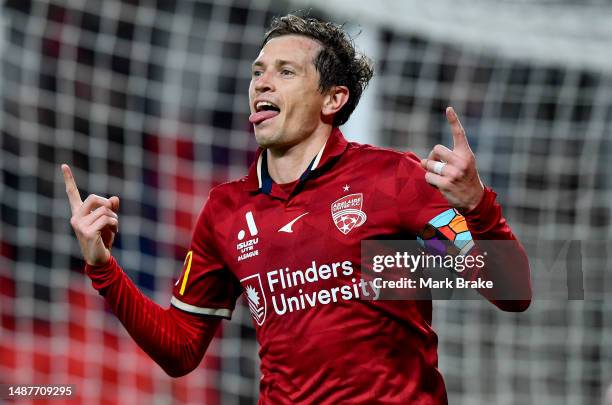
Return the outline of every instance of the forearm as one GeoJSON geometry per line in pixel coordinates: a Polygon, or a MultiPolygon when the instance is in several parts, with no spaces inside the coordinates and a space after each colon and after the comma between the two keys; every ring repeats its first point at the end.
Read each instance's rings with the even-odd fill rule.
{"type": "Polygon", "coordinates": [[[481,201],[476,208],[464,214],[470,231],[477,245],[475,253],[487,253],[484,268],[473,274],[469,278],[479,277],[484,280],[489,280],[493,282],[493,288],[489,290],[481,290],[480,292],[498,307],[508,311],[523,311],[528,307],[532,296],[530,270],[527,256],[525,250],[508,225],[502,214],[501,206],[496,202],[496,195],[492,190],[487,189],[481,201]]]}
{"type": "Polygon", "coordinates": [[[184,375],[197,367],[220,324],[220,319],[215,317],[191,315],[172,307],[164,309],[143,294],[139,290],[118,265],[113,257],[105,266],[86,266],[86,272],[91,279],[94,287],[101,294],[117,317],[137,344],[171,376],[176,377],[184,375]]]}

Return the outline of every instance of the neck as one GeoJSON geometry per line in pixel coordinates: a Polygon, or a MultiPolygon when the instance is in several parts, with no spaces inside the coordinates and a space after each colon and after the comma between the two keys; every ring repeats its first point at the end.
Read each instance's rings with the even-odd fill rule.
{"type": "Polygon", "coordinates": [[[273,181],[278,184],[283,184],[295,181],[300,177],[314,158],[325,144],[332,131],[332,126],[326,126],[314,132],[306,139],[292,146],[281,148],[269,148],[263,153],[267,153],[267,157],[268,171],[273,181]]]}

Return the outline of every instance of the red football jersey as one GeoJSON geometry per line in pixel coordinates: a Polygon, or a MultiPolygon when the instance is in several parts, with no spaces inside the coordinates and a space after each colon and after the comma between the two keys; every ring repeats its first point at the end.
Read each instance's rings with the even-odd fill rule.
{"type": "Polygon", "coordinates": [[[339,129],[334,129],[328,141],[298,181],[288,186],[279,186],[272,181],[268,173],[265,153],[261,153],[245,178],[215,187],[199,217],[182,273],[173,290],[172,305],[187,312],[231,317],[237,297],[244,292],[253,318],[260,346],[261,368],[260,403],[313,403],[368,402],[438,404],[447,402],[443,379],[437,368],[437,337],[431,327],[432,305],[430,301],[377,301],[360,299],[365,294],[375,294],[369,285],[361,283],[357,276],[360,268],[360,244],[363,239],[415,238],[428,222],[449,209],[448,203],[435,188],[426,183],[416,155],[346,141],[339,129]]]}

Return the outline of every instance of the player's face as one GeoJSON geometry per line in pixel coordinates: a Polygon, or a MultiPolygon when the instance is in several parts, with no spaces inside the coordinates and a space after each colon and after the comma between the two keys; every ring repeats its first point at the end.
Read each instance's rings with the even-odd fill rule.
{"type": "Polygon", "coordinates": [[[308,138],[323,123],[322,108],[326,96],[319,91],[319,75],[314,65],[314,60],[321,48],[319,43],[307,37],[295,35],[287,35],[274,38],[265,45],[252,65],[252,76],[249,88],[250,120],[254,124],[255,137],[261,147],[291,147],[308,138]]]}

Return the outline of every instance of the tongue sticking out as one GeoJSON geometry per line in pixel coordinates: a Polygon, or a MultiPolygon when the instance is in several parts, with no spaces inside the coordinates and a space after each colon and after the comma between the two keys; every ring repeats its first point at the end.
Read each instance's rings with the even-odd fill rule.
{"type": "Polygon", "coordinates": [[[274,117],[279,114],[279,111],[269,110],[264,110],[252,114],[249,116],[249,120],[251,123],[256,125],[262,122],[267,119],[274,117]]]}

